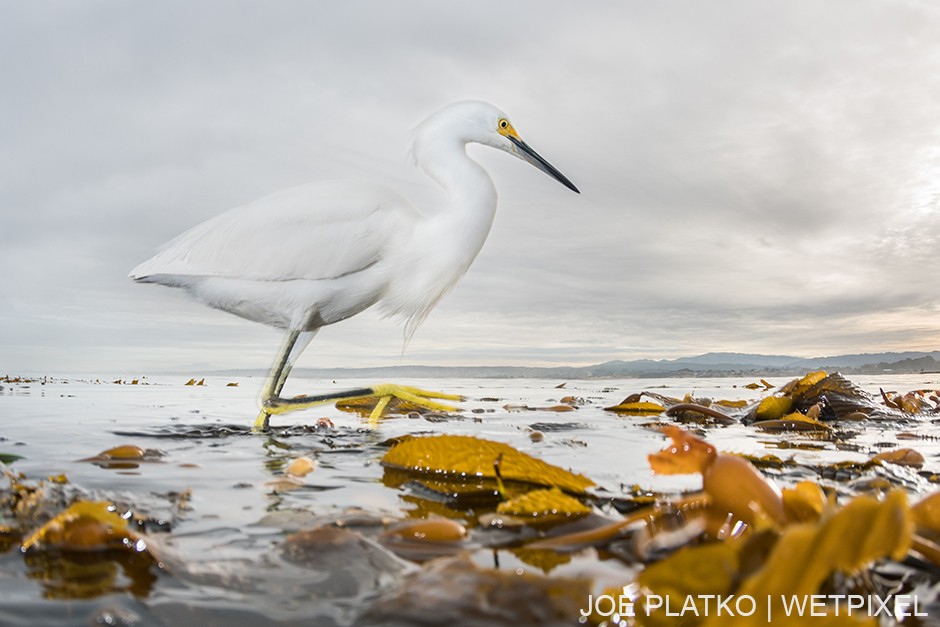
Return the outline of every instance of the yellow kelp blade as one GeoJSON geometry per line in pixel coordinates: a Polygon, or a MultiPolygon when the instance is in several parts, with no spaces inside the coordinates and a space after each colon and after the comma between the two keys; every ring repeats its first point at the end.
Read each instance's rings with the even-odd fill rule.
{"type": "Polygon", "coordinates": [[[662,414],[665,410],[665,407],[657,403],[646,401],[637,401],[633,402],[625,402],[617,405],[604,408],[605,410],[623,414],[645,416],[662,414]]]}
{"type": "Polygon", "coordinates": [[[775,432],[786,431],[825,432],[829,432],[833,429],[826,424],[799,412],[793,412],[776,419],[766,419],[756,422],[754,426],[765,431],[775,432]]]}
{"type": "MultiPolygon", "coordinates": [[[[762,568],[743,582],[736,594],[752,596],[756,599],[772,599],[771,612],[774,616],[785,616],[785,598],[802,598],[808,595],[819,594],[821,584],[834,572],[854,573],[871,562],[887,557],[897,560],[903,558],[911,546],[914,525],[904,492],[894,489],[881,501],[866,495],[857,497],[835,513],[816,524],[794,524],[786,528],[762,568]]],[[[742,621],[742,625],[766,624],[766,615],[742,621]]],[[[721,623],[713,620],[705,624],[717,626],[721,623]]],[[[846,624],[861,624],[858,620],[846,624]]]]}
{"type": "MultiPolygon", "coordinates": [[[[680,549],[668,558],[649,566],[639,575],[638,582],[646,593],[639,600],[635,612],[642,617],[642,625],[676,625],[675,617],[667,616],[666,604],[674,613],[690,597],[696,598],[700,595],[728,595],[732,590],[739,569],[738,542],[729,541],[680,549]],[[655,607],[660,600],[664,601],[661,606],[655,607]]],[[[713,607],[710,614],[716,611],[713,607]]]]}
{"type": "Polygon", "coordinates": [[[803,396],[815,385],[827,377],[827,373],[823,371],[818,371],[807,374],[800,379],[796,379],[781,387],[776,394],[763,399],[754,411],[753,418],[755,422],[774,420],[779,420],[791,412],[802,402],[803,396]]]}
{"type": "MultiPolygon", "coordinates": [[[[792,524],[784,528],[779,539],[770,534],[756,535],[684,548],[645,569],[634,583],[622,589],[607,589],[605,594],[617,599],[629,591],[637,624],[648,626],[686,625],[752,627],[766,625],[771,615],[773,624],[794,627],[809,624],[807,610],[797,610],[801,601],[822,594],[823,585],[836,571],[851,574],[882,558],[903,559],[911,545],[914,529],[904,491],[894,490],[882,500],[860,495],[837,511],[828,501],[819,522],[792,524]],[[758,560],[763,551],[755,549],[754,542],[763,543],[769,541],[775,542],[760,567],[745,566],[744,562],[758,560]],[[730,600],[731,619],[728,611],[719,612],[715,604],[722,597],[730,600]],[[690,599],[696,600],[696,613],[683,612],[679,623],[676,618],[690,599]],[[713,601],[707,611],[700,601],[707,597],[713,601]],[[737,599],[746,600],[743,606],[735,605],[737,599]]],[[[812,625],[876,626],[878,620],[859,610],[849,616],[844,603],[837,615],[835,607],[813,609],[812,625]]],[[[796,496],[809,509],[822,506],[823,495],[810,490],[807,483],[796,496]]]]}
{"type": "Polygon", "coordinates": [[[914,449],[908,448],[900,448],[880,453],[872,457],[872,461],[886,462],[898,465],[920,468],[926,463],[924,456],[914,449]]]}
{"type": "Polygon", "coordinates": [[[676,474],[701,473],[703,477],[703,488],[717,507],[723,508],[749,524],[783,524],[785,520],[780,492],[772,481],[767,480],[756,468],[744,459],[733,455],[718,453],[713,445],[689,432],[670,425],[660,430],[672,439],[672,443],[660,452],[648,455],[648,460],[653,471],[660,474],[676,474]]]}
{"type": "Polygon", "coordinates": [[[146,551],[146,544],[140,536],[129,529],[127,520],[113,511],[110,503],[100,502],[81,501],[75,503],[45,524],[22,544],[21,549],[24,552],[35,549],[49,548],[74,551],[96,551],[117,548],[123,548],[138,552],[146,551]]]}
{"type": "Polygon", "coordinates": [[[783,506],[787,520],[792,523],[799,522],[814,522],[819,520],[825,506],[829,502],[826,495],[818,484],[810,481],[801,481],[791,488],[783,488],[782,493],[783,506]]]}
{"type": "Polygon", "coordinates": [[[570,522],[591,512],[591,508],[585,505],[575,498],[567,495],[556,487],[551,489],[534,490],[511,500],[499,504],[496,512],[520,518],[531,524],[548,526],[564,522],[570,522]]]}
{"type": "Polygon", "coordinates": [[[573,473],[525,454],[506,444],[470,436],[452,435],[433,436],[409,438],[393,446],[382,459],[383,465],[416,473],[438,475],[453,479],[464,477],[468,480],[475,480],[479,478],[496,478],[495,466],[498,461],[502,479],[559,488],[569,493],[582,494],[595,483],[583,475],[573,473]]]}
{"type": "Polygon", "coordinates": [[[779,392],[795,397],[801,397],[815,385],[826,378],[829,374],[825,371],[816,371],[807,374],[800,379],[796,379],[781,387],[779,392]]]}
{"type": "Polygon", "coordinates": [[[714,446],[706,441],[683,429],[672,425],[668,425],[659,429],[665,435],[671,438],[672,442],[661,451],[648,455],[648,461],[652,470],[659,474],[683,474],[704,473],[707,467],[713,463],[718,454],[714,446]]]}
{"type": "Polygon", "coordinates": [[[780,419],[792,410],[794,404],[792,398],[788,396],[768,396],[761,401],[756,410],[754,419],[756,422],[780,419]]]}
{"type": "Polygon", "coordinates": [[[915,504],[911,508],[913,517],[918,530],[929,532],[936,536],[940,536],[940,490],[927,496],[915,504]]]}

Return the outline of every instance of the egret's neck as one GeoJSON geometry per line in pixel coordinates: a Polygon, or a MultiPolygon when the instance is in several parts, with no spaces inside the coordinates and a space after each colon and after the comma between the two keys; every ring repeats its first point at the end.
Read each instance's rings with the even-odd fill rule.
{"type": "Polygon", "coordinates": [[[485,170],[475,161],[468,156],[466,150],[466,142],[454,137],[445,137],[433,136],[416,139],[412,147],[412,152],[415,162],[448,193],[452,199],[491,198],[495,204],[496,191],[493,182],[485,170]]]}
{"type": "Polygon", "coordinates": [[[493,181],[482,167],[467,155],[466,148],[468,138],[444,120],[432,117],[418,128],[412,146],[412,158],[447,194],[447,202],[422,212],[423,217],[417,221],[410,242],[396,249],[398,259],[382,305],[387,313],[406,316],[405,335],[410,337],[441,297],[446,294],[467,270],[481,249],[488,235],[495,215],[497,195],[493,181]]]}
{"type": "Polygon", "coordinates": [[[449,228],[459,230],[461,245],[469,249],[465,252],[471,255],[468,264],[482,246],[488,234],[495,215],[497,196],[493,181],[483,167],[467,155],[465,142],[453,137],[444,138],[437,136],[416,140],[412,150],[416,163],[445,190],[450,201],[436,212],[427,215],[427,219],[450,223],[449,228]]]}

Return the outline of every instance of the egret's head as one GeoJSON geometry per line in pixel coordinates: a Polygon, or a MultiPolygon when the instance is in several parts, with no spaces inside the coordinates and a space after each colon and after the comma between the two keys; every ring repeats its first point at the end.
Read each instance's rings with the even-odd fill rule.
{"type": "Polygon", "coordinates": [[[520,138],[517,132],[507,117],[501,116],[496,123],[496,131],[503,139],[503,143],[497,146],[531,164],[551,176],[576,193],[580,193],[573,183],[542,157],[524,141],[520,138]]]}
{"type": "Polygon", "coordinates": [[[554,178],[573,191],[580,193],[574,184],[543,158],[521,138],[505,113],[488,103],[480,101],[462,101],[450,105],[434,114],[416,129],[416,138],[421,134],[439,133],[448,135],[460,142],[467,143],[474,142],[494,147],[509,153],[533,165],[554,178]]]}

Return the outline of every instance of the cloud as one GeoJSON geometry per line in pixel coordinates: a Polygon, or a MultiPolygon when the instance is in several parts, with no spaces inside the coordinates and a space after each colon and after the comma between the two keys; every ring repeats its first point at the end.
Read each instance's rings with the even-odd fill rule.
{"type": "MultiPolygon", "coordinates": [[[[0,32],[4,97],[0,107],[0,268],[0,369],[160,368],[197,363],[220,367],[264,366],[276,347],[277,333],[194,305],[168,290],[128,283],[125,273],[168,239],[203,219],[278,189],[317,179],[359,177],[385,180],[423,205],[442,199],[405,160],[409,130],[436,108],[459,98],[486,98],[509,112],[524,137],[583,190],[577,197],[543,174],[503,154],[472,146],[469,152],[490,170],[500,192],[500,209],[489,241],[469,273],[420,330],[404,360],[432,363],[584,363],[619,357],[668,357],[711,350],[812,354],[938,346],[936,260],[940,115],[940,13],[931,3],[726,3],[720,7],[688,1],[649,3],[482,2],[446,3],[167,2],[144,6],[94,0],[77,4],[23,3],[8,5],[0,32]]],[[[304,362],[313,365],[369,365],[400,361],[401,331],[369,313],[320,333],[304,362]]]]}

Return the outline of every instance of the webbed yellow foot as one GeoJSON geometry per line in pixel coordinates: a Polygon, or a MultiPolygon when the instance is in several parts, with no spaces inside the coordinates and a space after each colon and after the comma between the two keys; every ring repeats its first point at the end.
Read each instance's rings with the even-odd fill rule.
{"type": "Polygon", "coordinates": [[[450,412],[459,410],[454,406],[449,404],[437,402],[439,400],[446,400],[459,402],[464,400],[463,396],[419,389],[415,387],[392,384],[381,384],[373,388],[374,392],[370,397],[378,397],[378,401],[373,408],[369,416],[369,422],[371,426],[376,426],[392,400],[397,399],[418,407],[434,411],[450,412]]]}
{"type": "Polygon", "coordinates": [[[429,391],[414,387],[392,384],[380,384],[372,387],[312,396],[300,396],[288,399],[278,397],[262,400],[262,410],[254,424],[254,430],[266,430],[270,416],[308,408],[334,402],[340,407],[364,410],[370,410],[369,419],[370,426],[375,426],[387,410],[392,400],[396,399],[406,404],[433,411],[457,411],[458,407],[437,401],[464,401],[463,397],[458,395],[429,391]]]}

